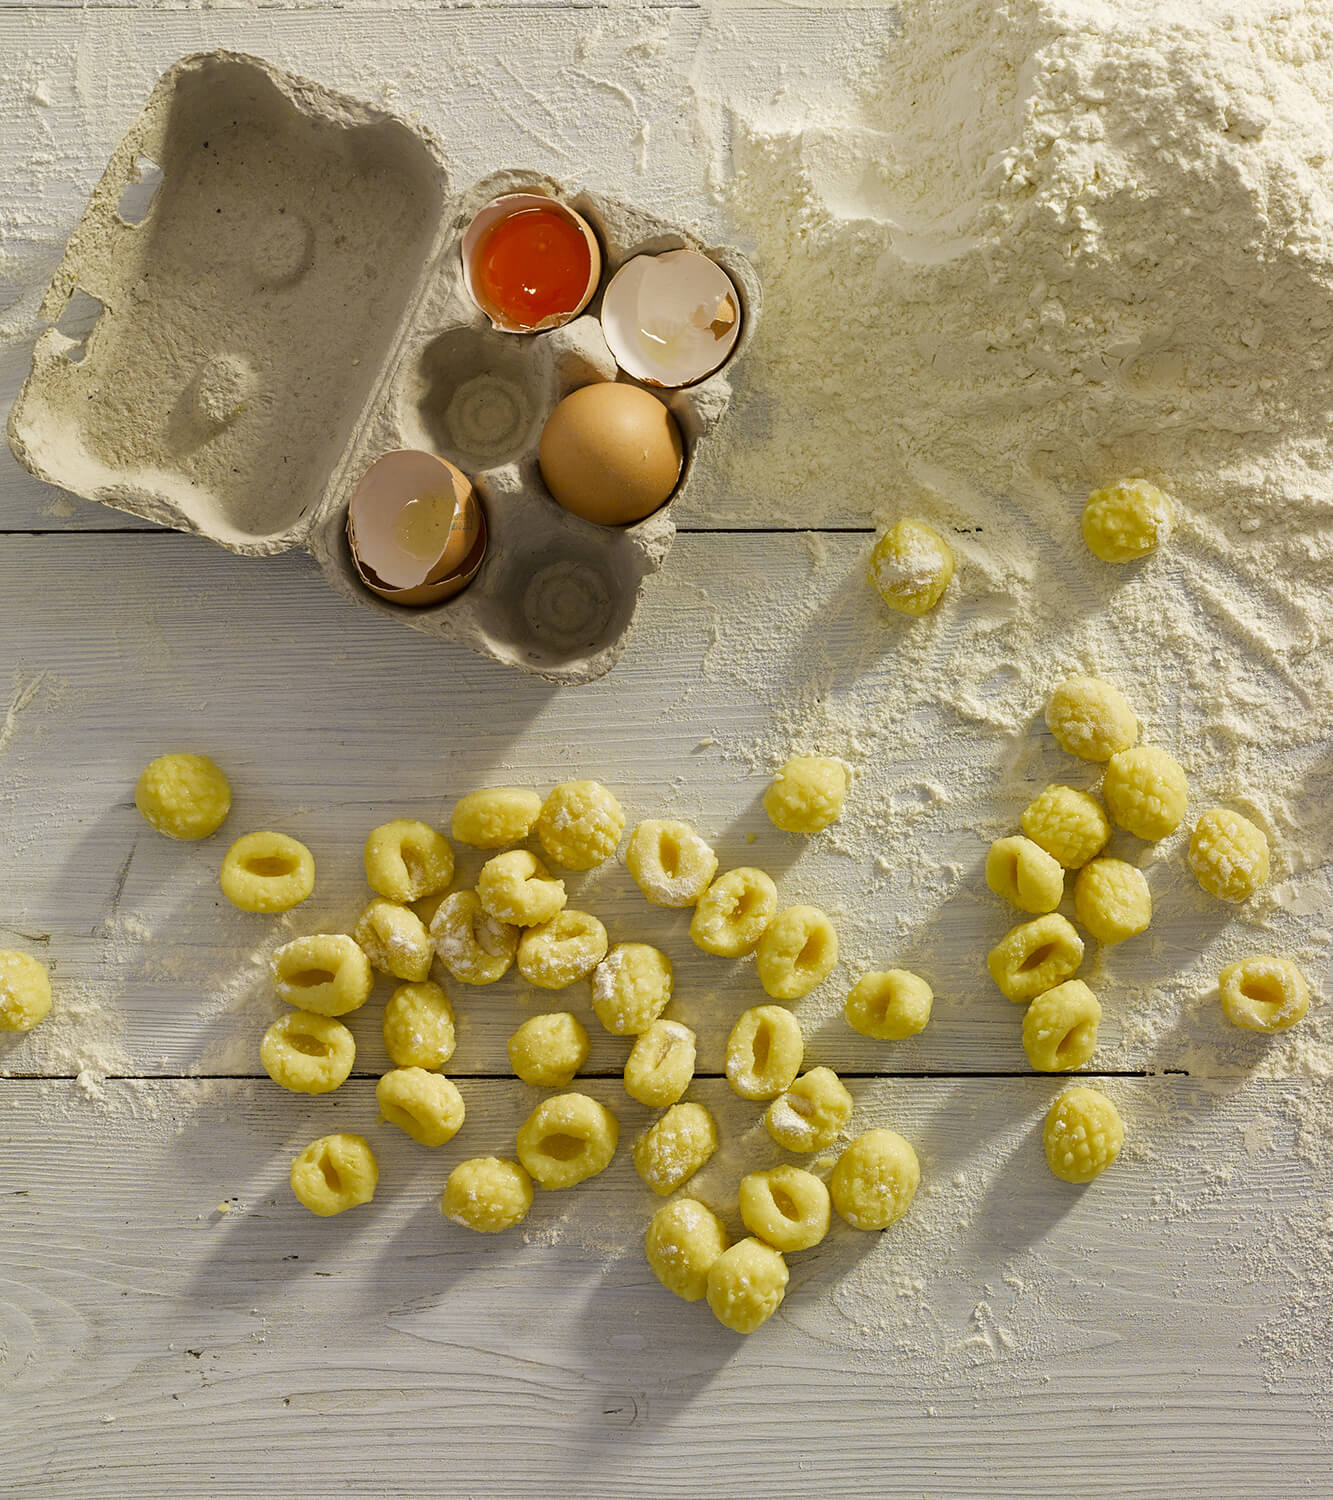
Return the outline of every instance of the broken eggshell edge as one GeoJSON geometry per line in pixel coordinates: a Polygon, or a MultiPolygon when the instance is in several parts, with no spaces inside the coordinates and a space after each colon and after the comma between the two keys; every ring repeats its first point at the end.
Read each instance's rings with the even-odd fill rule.
{"type": "Polygon", "coordinates": [[[463,283],[472,301],[498,331],[511,334],[530,335],[564,326],[582,313],[598,290],[602,272],[602,255],[600,242],[586,219],[557,196],[539,192],[528,191],[507,193],[492,200],[479,210],[463,232],[460,244],[460,255],[463,283]],[[511,321],[487,307],[474,284],[473,265],[482,242],[495,225],[516,214],[529,209],[549,209],[575,226],[581,233],[589,250],[590,262],[587,284],[577,305],[567,312],[550,315],[534,324],[511,321]]]}
{"type": "MultiPolygon", "coordinates": [[[[426,606],[455,596],[474,578],[484,559],[487,542],[485,516],[469,479],[453,464],[435,454],[419,450],[395,450],[381,455],[367,468],[348,505],[346,531],[353,565],[364,586],[380,597],[405,606],[426,606]],[[358,511],[386,500],[389,505],[404,494],[411,498],[421,489],[446,483],[453,493],[454,501],[449,538],[439,556],[427,568],[421,581],[410,585],[386,584],[367,560],[357,540],[358,511]]],[[[368,526],[363,517],[362,530],[368,526]]]]}
{"type": "Polygon", "coordinates": [[[631,257],[613,274],[602,294],[600,321],[607,344],[621,369],[636,382],[658,389],[682,389],[699,384],[726,364],[734,353],[742,332],[743,316],[740,292],[723,266],[703,252],[684,247],[654,255],[642,254],[631,257]],[[731,312],[722,331],[715,334],[705,360],[679,378],[667,378],[654,372],[654,364],[641,358],[632,333],[641,330],[636,313],[639,298],[634,279],[646,273],[649,263],[678,262],[697,265],[696,279],[709,278],[716,293],[718,311],[727,306],[731,312]]]}

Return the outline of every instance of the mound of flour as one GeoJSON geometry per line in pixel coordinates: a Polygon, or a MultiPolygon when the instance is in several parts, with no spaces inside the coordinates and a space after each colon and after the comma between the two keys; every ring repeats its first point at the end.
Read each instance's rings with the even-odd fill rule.
{"type": "Polygon", "coordinates": [[[819,476],[810,498],[867,496],[866,510],[920,484],[966,496],[970,486],[1007,496],[1061,541],[1072,540],[1077,503],[1095,483],[1132,472],[1157,477],[1232,538],[1274,530],[1327,558],[1333,489],[1328,443],[1333,395],[1333,15],[1286,4],[1151,6],[1105,0],[921,0],[904,8],[902,32],[883,57],[867,62],[850,103],[822,107],[823,121],[746,120],[734,131],[734,207],[762,249],[767,301],[755,366],[766,361],[767,468],[819,476]]]}

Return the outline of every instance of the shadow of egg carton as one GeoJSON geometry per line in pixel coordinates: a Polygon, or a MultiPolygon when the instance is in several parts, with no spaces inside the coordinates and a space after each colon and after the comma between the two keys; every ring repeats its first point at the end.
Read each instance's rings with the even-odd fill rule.
{"type": "Polygon", "coordinates": [[[567,198],[553,180],[517,170],[498,173],[453,196],[440,147],[400,118],[243,54],[218,51],[185,58],[167,72],[113,154],[47,294],[31,372],[10,415],[9,440],[18,461],[41,479],[148,520],[205,536],[239,555],[269,555],[303,545],[335,589],[355,604],[559,684],[591,681],[607,673],[621,654],[645,579],[660,567],[674,537],[673,514],[731,397],[725,368],[690,388],[662,393],[685,438],[686,462],[672,499],[647,519],[626,527],[601,527],[564,511],[545,490],[536,457],[546,416],[574,388],[621,378],[599,326],[601,288],[629,257],[683,247],[705,250],[729,273],[741,296],[744,324],[732,359],[745,350],[759,309],[759,287],[751,265],[736,252],[707,248],[660,220],[613,199],[586,193],[567,198]],[[371,595],[356,576],[346,537],[347,505],[362,473],[383,451],[422,448],[450,459],[472,478],[487,515],[488,555],[472,584],[447,602],[415,610],[371,595]],[[520,189],[562,198],[595,228],[604,254],[601,286],[586,311],[563,327],[533,336],[497,332],[464,287],[459,243],[470,218],[491,199],[520,189]],[[67,327],[74,294],[101,305],[90,332],[67,327]],[[144,209],[144,181],[160,179],[144,209]]]}

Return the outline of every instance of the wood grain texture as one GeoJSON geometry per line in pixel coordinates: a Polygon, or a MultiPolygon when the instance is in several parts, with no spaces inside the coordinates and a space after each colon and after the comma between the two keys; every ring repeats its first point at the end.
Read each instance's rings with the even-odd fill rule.
{"type": "MultiPolygon", "coordinates": [[[[1311,1422],[1310,1369],[1275,1383],[1261,1330],[1294,1294],[1293,1271],[1267,1248],[1273,1222],[1311,1216],[1314,1181],[1277,1137],[1270,1152],[1246,1156],[1240,1127],[1274,1102],[1258,1084],[1229,1096],[1187,1079],[1117,1083],[1132,1142],[1120,1164],[1085,1192],[1055,1182],[1042,1163],[1036,1127],[1056,1084],[1030,1081],[880,1083],[861,1091],[856,1126],[890,1122],[918,1143],[926,1184],[907,1219],[881,1237],[838,1227],[820,1248],[796,1257],[786,1304],[762,1333],[743,1341],[657,1287],[641,1256],[640,1235],[657,1201],[633,1177],[627,1148],[645,1112],[625,1109],[623,1146],[609,1171],[570,1193],[540,1195],[524,1231],[483,1241],[440,1219],[436,1200],[448,1168],[468,1154],[505,1150],[536,1093],[511,1083],[465,1084],[469,1119],[451,1146],[428,1153],[375,1119],[368,1083],[313,1102],[241,1083],[115,1085],[110,1113],[64,1108],[51,1083],[6,1086],[1,1303],[6,1481],[15,1494],[76,1496],[283,1492],[518,1496],[987,1495],[1281,1496],[1321,1492],[1330,1450],[1311,1422]],[[289,1157],[317,1131],[363,1128],[381,1157],[381,1187],[372,1206],[320,1222],[298,1207],[284,1184],[289,1157]],[[1186,1167],[1162,1168],[1139,1145],[1167,1112],[1186,1167]]],[[[774,1160],[750,1127],[755,1110],[715,1083],[695,1091],[716,1111],[728,1147],[692,1185],[735,1223],[733,1187],[741,1171],[774,1160]]],[[[619,1109],[618,1088],[589,1086],[619,1109]]]]}

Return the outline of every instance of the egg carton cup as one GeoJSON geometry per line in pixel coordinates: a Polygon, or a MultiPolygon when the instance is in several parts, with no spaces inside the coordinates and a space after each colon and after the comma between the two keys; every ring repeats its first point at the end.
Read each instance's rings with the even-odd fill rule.
{"type": "Polygon", "coordinates": [[[671,513],[689,489],[732,394],[726,368],[686,390],[658,391],[682,427],[687,460],[670,502],[630,527],[601,527],[564,511],[544,488],[536,458],[549,411],[570,391],[594,381],[621,379],[598,322],[601,292],[565,327],[531,336],[498,332],[468,296],[459,245],[468,221],[491,199],[519,189],[556,196],[587,218],[603,246],[602,287],[629,257],[684,247],[705,251],[729,273],[741,296],[743,325],[732,359],[744,353],[759,311],[759,286],[750,262],[734,250],[708,247],[651,215],[600,194],[566,195],[552,179],[520,170],[503,170],[456,195],[440,145],[406,120],[240,53],[216,51],[183,58],[161,78],[143,111],[117,146],[47,293],[31,371],[9,416],[9,442],[18,462],[39,478],[146,520],[201,535],[238,554],[261,556],[306,547],[334,589],[354,603],[558,684],[593,681],[611,669],[623,649],[645,578],[659,569],[676,533],[671,513]],[[436,451],[470,475],[485,511],[489,546],[480,572],[460,595],[426,608],[410,608],[373,596],[357,578],[346,534],[347,505],[360,477],[379,454],[404,447],[436,451]],[[102,311],[85,337],[61,329],[77,292],[96,298],[102,311]],[[145,213],[133,210],[160,173],[145,213]]]}

